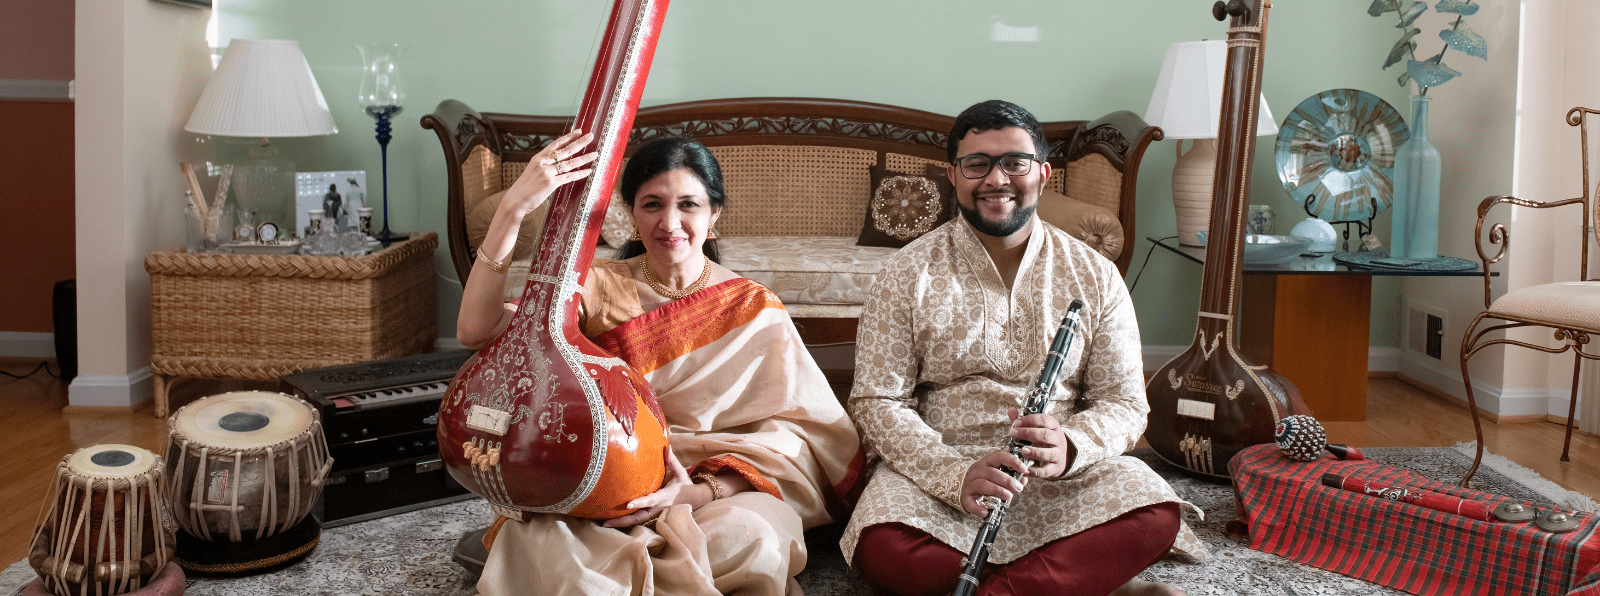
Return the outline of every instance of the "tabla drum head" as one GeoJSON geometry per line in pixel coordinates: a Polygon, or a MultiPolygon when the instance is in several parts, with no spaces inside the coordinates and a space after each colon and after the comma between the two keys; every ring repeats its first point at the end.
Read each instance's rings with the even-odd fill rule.
{"type": "Polygon", "coordinates": [[[226,393],[204,397],[182,408],[174,415],[173,428],[195,442],[219,449],[244,449],[277,444],[296,438],[308,430],[314,419],[314,410],[302,401],[284,394],[264,391],[244,391],[226,393]]]}
{"type": "Polygon", "coordinates": [[[142,475],[151,471],[157,461],[154,452],[134,446],[119,444],[105,444],[80,449],[68,456],[67,467],[77,475],[93,478],[125,478],[142,475]]]}

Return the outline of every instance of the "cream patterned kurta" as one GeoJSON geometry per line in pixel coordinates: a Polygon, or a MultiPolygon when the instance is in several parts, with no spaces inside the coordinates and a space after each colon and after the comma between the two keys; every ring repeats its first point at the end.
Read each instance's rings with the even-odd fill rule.
{"type": "MultiPolygon", "coordinates": [[[[1021,407],[1044,362],[1048,346],[1073,297],[1084,301],[1080,324],[1046,412],[1055,417],[1077,451],[1072,467],[1060,479],[1033,479],[1013,501],[989,557],[994,564],[1007,564],[1039,546],[1099,525],[1133,509],[1162,502],[1178,502],[1190,515],[1201,515],[1143,462],[1121,454],[1133,448],[1145,428],[1148,414],[1138,328],[1129,294],[1115,266],[1088,246],[1037,218],[1013,287],[1009,292],[969,223],[958,217],[910,244],[883,267],[859,323],[855,380],[848,407],[866,444],[882,456],[840,542],[845,556],[852,559],[862,528],[894,521],[915,527],[966,553],[983,521],[961,510],[959,490],[967,468],[981,457],[1004,446],[1011,426],[1005,410],[1021,407]]],[[[1181,555],[1203,560],[1205,548],[1185,523],[1173,548],[1181,555]]]]}

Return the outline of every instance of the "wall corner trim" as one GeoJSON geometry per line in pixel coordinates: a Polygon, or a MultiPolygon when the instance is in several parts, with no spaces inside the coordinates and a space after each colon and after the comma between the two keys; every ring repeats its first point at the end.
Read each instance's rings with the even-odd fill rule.
{"type": "Polygon", "coordinates": [[[125,375],[81,375],[75,378],[68,387],[68,405],[83,407],[127,407],[136,410],[153,399],[153,377],[148,367],[144,367],[125,375]]]}

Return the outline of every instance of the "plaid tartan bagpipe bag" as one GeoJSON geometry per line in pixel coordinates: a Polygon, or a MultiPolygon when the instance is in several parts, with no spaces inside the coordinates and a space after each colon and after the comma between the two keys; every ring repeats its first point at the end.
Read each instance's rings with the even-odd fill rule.
{"type": "MultiPolygon", "coordinates": [[[[1585,512],[1562,511],[1576,521],[1576,529],[1559,533],[1543,530],[1532,521],[1493,521],[1490,512],[1510,498],[1430,480],[1412,472],[1368,460],[1344,461],[1325,454],[1313,461],[1295,461],[1284,455],[1276,444],[1262,444],[1242,450],[1229,463],[1241,516],[1229,527],[1247,526],[1251,548],[1302,563],[1419,595],[1520,595],[1600,596],[1600,517],[1585,512]],[[1324,474],[1347,478],[1343,488],[1325,485],[1324,474]],[[1424,506],[1410,503],[1419,495],[1432,501],[1424,506]],[[1387,494],[1370,494],[1380,487],[1391,489],[1387,494]],[[1401,492],[1403,488],[1406,501],[1394,500],[1401,492]]],[[[1554,505],[1520,502],[1529,511],[1549,512],[1554,505]]]]}

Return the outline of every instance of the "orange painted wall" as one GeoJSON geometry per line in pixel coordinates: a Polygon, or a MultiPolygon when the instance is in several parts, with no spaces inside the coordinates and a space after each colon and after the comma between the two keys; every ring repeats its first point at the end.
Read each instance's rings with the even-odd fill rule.
{"type": "MultiPolygon", "coordinates": [[[[0,202],[6,213],[0,222],[0,332],[51,332],[51,292],[56,281],[74,278],[75,262],[74,153],[74,103],[0,101],[0,140],[0,202]]],[[[0,79],[65,81],[73,79],[75,2],[68,0],[0,0],[0,79]]]]}

